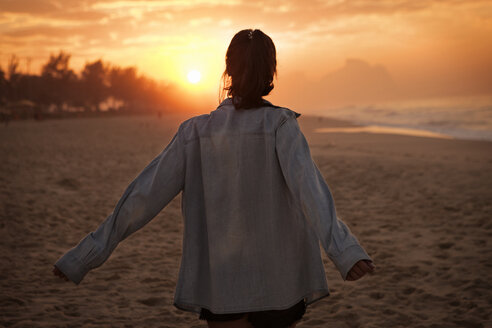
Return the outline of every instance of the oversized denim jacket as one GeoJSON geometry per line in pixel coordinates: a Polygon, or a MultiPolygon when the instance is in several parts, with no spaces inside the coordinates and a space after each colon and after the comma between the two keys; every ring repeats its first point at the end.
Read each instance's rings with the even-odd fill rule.
{"type": "Polygon", "coordinates": [[[329,295],[319,242],[344,279],[354,263],[362,259],[371,260],[344,222],[337,217],[333,198],[328,186],[312,158],[305,138],[299,127],[296,113],[286,108],[277,107],[266,101],[261,108],[235,110],[230,97],[209,114],[194,117],[182,123],[170,143],[135,179],[128,187],[112,212],[95,231],[90,233],[54,264],[77,285],[90,270],[102,265],[120,242],[149,222],[177,195],[182,192],[182,211],[184,222],[184,234],[181,264],[173,303],[179,309],[199,313],[201,308],[206,308],[215,313],[234,313],[288,308],[303,299],[309,304],[329,295]]]}

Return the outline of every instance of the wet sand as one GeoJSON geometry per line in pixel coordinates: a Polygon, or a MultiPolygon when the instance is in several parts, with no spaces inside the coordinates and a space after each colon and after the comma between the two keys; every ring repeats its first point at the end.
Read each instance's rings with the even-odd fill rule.
{"type": "MultiPolygon", "coordinates": [[[[62,254],[100,224],[112,210],[127,185],[167,144],[183,117],[117,117],[103,118],[16,122],[0,127],[0,327],[207,327],[194,314],[178,310],[172,304],[180,260],[183,229],[179,196],[146,226],[121,243],[104,265],[90,272],[79,286],[63,281],[52,275],[52,265],[62,254]]],[[[298,119],[311,147],[312,154],[333,192],[339,216],[345,221],[377,264],[376,273],[354,282],[344,282],[329,259],[323,254],[331,295],[310,306],[298,327],[491,327],[492,289],[491,283],[492,255],[490,242],[492,233],[492,142],[454,140],[403,135],[368,133],[314,132],[318,129],[353,126],[346,122],[302,116],[298,119]]]]}

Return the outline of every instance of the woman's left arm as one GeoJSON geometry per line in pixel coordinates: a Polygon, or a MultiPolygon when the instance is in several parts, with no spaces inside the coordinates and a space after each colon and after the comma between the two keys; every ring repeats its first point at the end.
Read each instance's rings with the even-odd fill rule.
{"type": "Polygon", "coordinates": [[[118,244],[127,237],[141,228],[156,216],[184,187],[184,177],[185,165],[184,144],[179,129],[165,149],[147,165],[144,169],[131,183],[127,188],[111,214],[102,222],[96,230],[90,233],[75,246],[66,253],[55,263],[55,267],[73,282],[78,285],[89,271],[102,265],[109,257],[118,244]]]}

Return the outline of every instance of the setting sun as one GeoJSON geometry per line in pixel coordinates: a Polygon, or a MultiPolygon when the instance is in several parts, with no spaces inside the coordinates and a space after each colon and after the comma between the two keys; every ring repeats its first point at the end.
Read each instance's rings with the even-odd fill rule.
{"type": "Polygon", "coordinates": [[[199,71],[195,70],[190,70],[187,76],[189,82],[193,84],[195,84],[199,82],[201,78],[201,73],[199,71]]]}

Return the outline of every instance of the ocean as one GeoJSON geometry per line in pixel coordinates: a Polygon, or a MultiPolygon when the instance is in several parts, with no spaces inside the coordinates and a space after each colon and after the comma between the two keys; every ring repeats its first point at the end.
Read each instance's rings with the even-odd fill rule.
{"type": "Polygon", "coordinates": [[[375,132],[378,127],[390,131],[422,131],[422,135],[448,137],[459,139],[483,140],[492,141],[492,96],[445,99],[430,99],[419,101],[380,104],[367,106],[347,106],[339,108],[333,108],[317,113],[321,115],[346,120],[365,126],[367,132],[375,132]]]}

